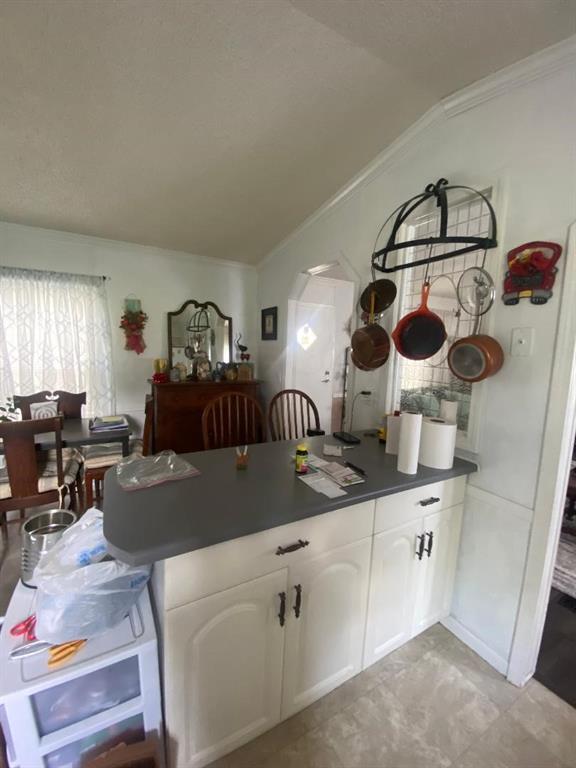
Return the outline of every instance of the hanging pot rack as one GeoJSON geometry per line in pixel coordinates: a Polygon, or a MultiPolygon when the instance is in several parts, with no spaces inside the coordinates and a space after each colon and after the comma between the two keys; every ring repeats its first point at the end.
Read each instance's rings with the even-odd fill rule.
{"type": "Polygon", "coordinates": [[[470,187],[461,185],[450,185],[446,178],[441,178],[434,184],[428,184],[423,192],[413,197],[396,208],[385,221],[378,233],[372,255],[372,270],[389,273],[446,260],[462,254],[481,249],[486,250],[497,246],[497,225],[495,212],[488,198],[481,192],[470,187]],[[465,190],[480,198],[487,208],[490,216],[490,229],[489,236],[485,237],[470,235],[451,235],[447,234],[449,205],[446,193],[453,190],[465,190]],[[439,235],[402,242],[396,241],[399,231],[408,218],[418,208],[432,198],[436,198],[436,204],[440,209],[439,235]],[[430,246],[428,257],[407,263],[402,263],[392,266],[387,266],[387,257],[391,253],[419,246],[430,246]],[[385,247],[377,250],[376,246],[383,231],[394,216],[396,216],[385,247]],[[448,253],[431,255],[433,246],[451,244],[457,247],[448,253]]]}

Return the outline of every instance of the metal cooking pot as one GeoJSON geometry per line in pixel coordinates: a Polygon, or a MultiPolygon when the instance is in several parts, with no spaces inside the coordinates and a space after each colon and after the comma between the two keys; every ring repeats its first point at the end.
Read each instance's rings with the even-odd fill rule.
{"type": "Polygon", "coordinates": [[[359,368],[364,366],[364,370],[372,370],[382,365],[387,361],[390,350],[390,342],[388,334],[382,327],[375,323],[372,323],[356,330],[352,336],[351,343],[352,350],[351,359],[359,368]]]}
{"type": "Polygon", "coordinates": [[[493,337],[482,334],[477,334],[460,339],[453,343],[449,350],[447,360],[452,374],[461,380],[472,383],[483,380],[497,373],[503,365],[504,355],[501,345],[493,337]]]}
{"type": "Polygon", "coordinates": [[[29,518],[24,524],[22,530],[21,569],[21,579],[26,586],[36,587],[33,576],[34,570],[46,552],[53,547],[68,527],[76,522],[77,517],[75,513],[69,510],[59,509],[39,513],[29,518]]]}

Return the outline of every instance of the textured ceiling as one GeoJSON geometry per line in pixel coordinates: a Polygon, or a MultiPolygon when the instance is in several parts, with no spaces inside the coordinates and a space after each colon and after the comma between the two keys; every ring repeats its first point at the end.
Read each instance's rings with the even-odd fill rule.
{"type": "Polygon", "coordinates": [[[479,78],[576,32],[574,0],[225,0],[0,0],[0,169],[0,219],[249,262],[258,260],[438,99],[479,78]]]}

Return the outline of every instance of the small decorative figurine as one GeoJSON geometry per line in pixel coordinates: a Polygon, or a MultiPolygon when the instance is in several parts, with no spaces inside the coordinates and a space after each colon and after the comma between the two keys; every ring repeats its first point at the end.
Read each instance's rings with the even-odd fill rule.
{"type": "Polygon", "coordinates": [[[242,336],[240,332],[235,340],[235,345],[238,351],[238,355],[241,361],[249,361],[251,355],[247,352],[248,348],[246,345],[240,344],[242,336]]]}

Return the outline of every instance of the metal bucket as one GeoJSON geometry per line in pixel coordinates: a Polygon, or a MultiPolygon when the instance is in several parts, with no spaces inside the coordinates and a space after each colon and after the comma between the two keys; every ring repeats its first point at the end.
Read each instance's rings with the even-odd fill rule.
{"type": "Polygon", "coordinates": [[[31,517],[24,523],[22,531],[21,566],[21,580],[28,587],[37,587],[33,578],[34,570],[45,553],[54,546],[65,530],[77,520],[76,514],[69,510],[57,509],[39,513],[31,517]]]}

